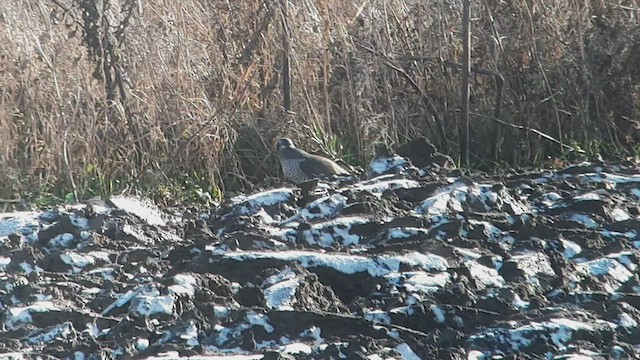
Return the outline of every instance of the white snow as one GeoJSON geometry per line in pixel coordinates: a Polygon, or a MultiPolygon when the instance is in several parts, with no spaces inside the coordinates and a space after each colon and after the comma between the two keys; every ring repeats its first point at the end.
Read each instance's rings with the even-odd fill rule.
{"type": "Polygon", "coordinates": [[[146,199],[139,199],[131,197],[121,196],[112,196],[109,200],[118,208],[136,216],[140,218],[150,225],[165,226],[166,223],[162,216],[168,216],[160,211],[155,204],[146,199]]]}
{"type": "MultiPolygon", "coordinates": [[[[358,245],[361,239],[359,235],[349,233],[351,229],[354,225],[365,224],[371,220],[361,217],[354,216],[352,217],[341,217],[336,219],[314,224],[309,229],[302,231],[302,238],[308,243],[312,245],[319,245],[323,247],[332,247],[337,242],[344,246],[358,245]]],[[[293,236],[291,235],[295,233],[295,232],[287,232],[287,237],[293,236]]]]}
{"type": "Polygon", "coordinates": [[[487,340],[494,343],[501,343],[509,346],[512,350],[517,351],[531,345],[536,341],[542,341],[549,337],[554,344],[560,351],[566,348],[565,343],[571,339],[574,332],[581,330],[592,331],[593,327],[587,323],[561,318],[555,318],[542,322],[536,322],[534,321],[524,325],[518,326],[514,323],[512,328],[490,328],[479,334],[476,334],[469,337],[470,341],[487,340]]]}
{"type": "Polygon", "coordinates": [[[578,254],[582,253],[582,248],[576,243],[572,241],[561,239],[560,240],[565,248],[564,253],[563,253],[565,257],[569,259],[572,258],[578,254]]]}
{"type": "Polygon", "coordinates": [[[27,274],[29,274],[35,271],[36,272],[44,272],[44,270],[40,267],[36,265],[35,268],[30,264],[26,262],[21,262],[19,265],[22,271],[26,273],[27,274]]]}
{"type": "Polygon", "coordinates": [[[7,352],[3,353],[0,353],[0,359],[7,360],[21,360],[26,359],[24,354],[20,352],[7,352]]]}
{"type": "Polygon", "coordinates": [[[93,256],[81,254],[72,251],[68,251],[60,255],[61,260],[65,263],[74,267],[74,272],[78,272],[82,270],[75,268],[82,268],[96,264],[95,263],[95,259],[93,256]]]}
{"type": "Polygon", "coordinates": [[[632,175],[628,176],[608,173],[606,172],[599,173],[591,173],[579,174],[576,176],[579,180],[599,183],[602,182],[606,182],[614,184],[619,183],[640,183],[640,175],[632,175]]]}
{"type": "Polygon", "coordinates": [[[523,311],[527,310],[530,304],[531,303],[527,301],[523,301],[517,293],[514,293],[514,299],[512,300],[512,304],[515,309],[523,311]]]}
{"type": "Polygon", "coordinates": [[[460,255],[461,255],[464,260],[476,260],[482,256],[482,255],[476,252],[469,249],[454,247],[454,252],[459,254],[460,255]]]}
{"type": "Polygon", "coordinates": [[[552,276],[556,275],[552,267],[548,256],[541,252],[532,252],[530,253],[520,254],[512,256],[510,260],[515,262],[518,264],[518,268],[524,272],[528,277],[532,277],[541,274],[552,276]]]}
{"type": "Polygon", "coordinates": [[[594,229],[595,228],[599,228],[600,224],[591,218],[589,215],[585,214],[576,213],[573,213],[562,216],[568,220],[583,224],[584,225],[588,228],[594,229]]]}
{"type": "Polygon", "coordinates": [[[462,207],[460,203],[456,197],[451,196],[450,191],[453,191],[447,188],[438,192],[434,195],[424,200],[414,211],[419,214],[432,215],[439,215],[448,213],[449,206],[453,211],[462,212],[462,207]]]}
{"type": "Polygon", "coordinates": [[[230,312],[230,310],[228,307],[219,305],[215,305],[213,308],[214,312],[214,316],[219,319],[228,317],[230,312]]]}
{"type": "Polygon", "coordinates": [[[616,260],[608,258],[601,258],[581,263],[576,266],[577,270],[589,275],[601,278],[604,283],[605,290],[612,292],[616,291],[621,285],[633,276],[633,273],[629,271],[626,267],[616,260]]]}
{"type": "Polygon", "coordinates": [[[37,331],[36,334],[28,337],[28,343],[36,345],[40,345],[48,343],[55,339],[60,338],[66,339],[73,334],[75,334],[75,330],[71,322],[64,322],[47,328],[43,331],[37,331]]]}
{"type": "Polygon", "coordinates": [[[403,189],[409,189],[416,188],[420,187],[420,183],[416,181],[407,179],[393,179],[389,180],[379,181],[380,178],[376,178],[366,182],[362,182],[355,185],[350,189],[353,191],[366,191],[376,195],[381,195],[384,191],[388,190],[403,189]]]}
{"type": "Polygon", "coordinates": [[[498,274],[497,270],[485,266],[475,261],[468,260],[464,262],[469,270],[472,277],[473,277],[477,284],[481,284],[488,287],[503,287],[505,284],[505,280],[498,274]]]}
{"type": "Polygon", "coordinates": [[[573,199],[579,201],[597,200],[601,200],[602,199],[600,195],[596,193],[591,192],[580,195],[574,196],[573,199]]]}
{"type": "Polygon", "coordinates": [[[299,219],[310,220],[321,218],[326,218],[334,215],[344,208],[347,201],[346,197],[339,194],[334,194],[320,198],[310,203],[302,209],[301,209],[299,213],[295,215],[291,218],[284,221],[281,223],[287,223],[294,220],[298,221],[299,219]]]}
{"type": "Polygon", "coordinates": [[[273,326],[268,323],[268,316],[267,316],[263,314],[256,313],[255,311],[251,310],[246,313],[245,318],[248,322],[249,324],[262,326],[265,330],[268,333],[272,333],[274,330],[273,326]]]}
{"type": "Polygon", "coordinates": [[[445,271],[448,267],[448,263],[445,258],[437,255],[431,254],[425,254],[413,251],[415,252],[409,252],[402,255],[394,255],[389,258],[401,263],[421,267],[422,269],[429,270],[445,271]]]}
{"type": "Polygon", "coordinates": [[[284,310],[293,310],[293,306],[296,302],[295,294],[302,280],[292,270],[288,268],[265,279],[263,283],[264,290],[263,291],[267,307],[271,309],[284,310]]]}
{"type": "Polygon", "coordinates": [[[186,340],[186,344],[188,348],[196,347],[200,345],[198,338],[198,329],[194,321],[190,319],[187,326],[184,330],[184,332],[180,334],[180,338],[186,340]]]}
{"type": "Polygon", "coordinates": [[[624,237],[629,239],[633,239],[637,237],[637,231],[636,229],[625,232],[618,232],[605,230],[600,232],[603,236],[616,238],[617,237],[624,237]]]}
{"type": "Polygon", "coordinates": [[[174,294],[184,294],[190,296],[188,297],[192,297],[195,295],[195,291],[197,284],[197,280],[193,275],[189,274],[176,274],[173,278],[176,284],[169,286],[168,289],[169,293],[174,294]]]}
{"type": "Polygon", "coordinates": [[[401,354],[403,360],[421,360],[421,359],[411,348],[408,344],[404,343],[397,345],[395,349],[401,354]]]}
{"type": "Polygon", "coordinates": [[[468,223],[472,225],[481,226],[484,228],[483,233],[492,241],[498,242],[505,238],[509,237],[507,232],[504,232],[494,225],[487,221],[480,221],[469,219],[468,223]]]}
{"type": "Polygon", "coordinates": [[[312,347],[306,344],[302,343],[291,343],[286,345],[282,346],[278,349],[280,353],[287,354],[303,354],[310,355],[312,352],[312,347]]]}
{"type": "Polygon", "coordinates": [[[47,244],[49,247],[56,248],[69,248],[73,246],[75,241],[76,240],[74,235],[70,233],[64,233],[57,235],[49,240],[47,244]]]}
{"type": "Polygon", "coordinates": [[[624,312],[622,312],[619,316],[619,320],[618,324],[622,327],[626,328],[631,330],[637,327],[638,325],[637,321],[632,318],[628,313],[624,312]]]}
{"type": "Polygon", "coordinates": [[[324,345],[325,341],[325,340],[321,335],[322,330],[321,328],[316,326],[313,326],[308,329],[304,330],[300,335],[301,338],[313,338],[314,343],[317,347],[318,346],[324,345]]]}
{"type": "Polygon", "coordinates": [[[394,284],[404,287],[406,291],[413,292],[430,293],[444,289],[451,279],[451,275],[446,272],[435,273],[422,271],[413,271],[411,272],[404,272],[400,274],[396,273],[385,275],[385,278],[394,284]]]}
{"type": "Polygon", "coordinates": [[[389,324],[391,324],[391,319],[387,312],[386,312],[382,310],[365,310],[364,313],[364,317],[365,319],[374,323],[389,324]]]}
{"type": "Polygon", "coordinates": [[[135,314],[143,316],[149,316],[160,313],[169,314],[173,314],[174,302],[175,300],[173,296],[167,295],[159,295],[155,296],[151,295],[139,295],[132,298],[129,308],[135,314]]]}
{"type": "Polygon", "coordinates": [[[248,215],[252,209],[259,209],[259,208],[272,206],[276,204],[290,200],[293,196],[295,189],[293,188],[278,188],[256,193],[248,196],[240,195],[229,200],[234,205],[242,204],[246,206],[246,210],[242,210],[240,214],[248,215]]]}
{"type": "MultiPolygon", "coordinates": [[[[382,302],[364,311],[363,318],[377,324],[390,324],[397,313],[410,315],[426,310],[435,322],[465,326],[463,319],[433,300],[433,292],[440,291],[456,280],[449,267],[466,266],[482,294],[502,294],[507,282],[498,274],[503,262],[515,262],[533,284],[539,275],[556,276],[548,256],[540,250],[511,254],[507,261],[490,253],[491,249],[467,249],[452,246],[460,237],[470,236],[465,227],[460,233],[447,234],[443,231],[432,236],[447,243],[447,248],[456,254],[450,258],[417,251],[402,254],[368,254],[368,240],[390,239],[427,238],[433,228],[450,221],[459,221],[484,234],[485,238],[502,246],[515,241],[509,232],[503,231],[492,222],[474,220],[455,212],[504,212],[503,207],[516,214],[533,213],[520,218],[525,221],[550,215],[530,212],[526,201],[558,209],[577,201],[607,201],[607,221],[626,221],[633,217],[626,209],[628,199],[609,200],[598,192],[576,195],[563,188],[566,199],[553,191],[529,200],[524,192],[515,200],[508,189],[493,191],[493,184],[466,185],[456,181],[439,189],[413,210],[424,215],[423,221],[431,221],[430,228],[408,227],[385,228],[377,223],[386,219],[339,215],[355,191],[368,191],[380,196],[387,189],[421,187],[421,183],[391,175],[345,186],[336,192],[329,186],[314,194],[320,198],[299,209],[293,201],[299,190],[292,188],[280,188],[231,199],[236,208],[229,216],[251,215],[238,220],[267,231],[269,239],[254,247],[268,251],[232,251],[224,245],[210,245],[218,254],[209,261],[214,262],[219,258],[243,261],[270,259],[297,263],[306,268],[328,267],[344,274],[365,273],[386,282],[391,296],[398,296],[398,301],[391,304],[382,302]],[[313,245],[341,248],[342,252],[306,251],[291,250],[291,242],[300,240],[313,245]],[[371,235],[358,235],[360,226],[369,224],[381,232],[371,235]],[[285,216],[273,213],[270,207],[279,205],[286,210],[285,216]],[[494,262],[484,266],[480,259],[494,262]]],[[[80,288],[79,283],[54,282],[59,286],[78,288],[77,295],[87,302],[99,296],[119,297],[104,309],[103,315],[110,316],[115,308],[121,308],[117,314],[129,312],[142,316],[173,313],[177,294],[195,298],[199,277],[188,273],[174,275],[166,288],[164,275],[152,273],[152,267],[142,263],[134,267],[136,274],[115,272],[114,267],[95,268],[96,263],[114,265],[110,257],[116,255],[103,251],[89,251],[95,244],[81,241],[95,234],[88,229],[89,220],[81,216],[57,211],[54,218],[46,221],[42,212],[0,214],[0,246],[15,246],[7,236],[18,233],[20,247],[37,245],[38,231],[67,215],[78,231],[60,234],[48,241],[49,251],[84,276],[100,277],[113,282],[115,276],[125,276],[141,285],[120,295],[107,288],[80,288]],[[162,293],[154,286],[161,276],[162,293]]],[[[552,290],[547,293],[548,299],[574,290],[576,294],[587,294],[587,290],[613,293],[637,274],[638,266],[636,260],[640,242],[638,230],[610,231],[592,214],[566,211],[559,216],[582,224],[611,241],[621,240],[636,247],[593,259],[593,251],[584,251],[578,243],[560,238],[534,239],[548,251],[564,251],[564,256],[572,261],[576,270],[567,276],[573,283],[564,291],[552,290]],[[596,282],[580,282],[587,277],[596,282]]],[[[548,342],[571,358],[589,357],[580,350],[565,349],[578,331],[591,331],[600,326],[632,331],[639,326],[635,307],[612,315],[612,323],[580,315],[585,321],[557,318],[532,321],[528,318],[504,323],[502,327],[484,328],[469,340],[475,349],[489,339],[489,346],[503,343],[505,351],[518,350],[537,342],[548,342]]],[[[298,334],[283,334],[271,325],[268,315],[257,310],[243,309],[238,303],[211,305],[210,313],[220,320],[214,326],[213,342],[218,346],[234,347],[244,331],[256,325],[277,336],[256,345],[289,354],[312,355],[325,343],[318,326],[298,334]],[[244,318],[235,316],[246,310],[244,318]]],[[[296,305],[296,294],[307,274],[296,265],[273,272],[260,284],[268,310],[291,311],[296,305]]],[[[67,310],[60,302],[52,302],[53,295],[35,293],[27,299],[39,301],[30,305],[20,304],[24,299],[18,296],[8,297],[4,305],[4,329],[11,330],[34,321],[33,314],[67,310]]],[[[101,336],[109,331],[88,323],[85,329],[76,330],[70,322],[28,332],[21,340],[26,344],[43,346],[55,339],[64,339],[79,333],[101,336]]],[[[138,199],[114,196],[116,206],[140,217],[151,225],[165,225],[170,216],[138,199]]],[[[616,183],[640,183],[640,175],[619,175],[598,172],[581,175],[549,175],[544,182],[553,177],[607,183],[609,190],[616,183]]],[[[188,322],[180,325],[171,335],[191,346],[200,345],[196,323],[188,322]]],[[[26,273],[43,270],[36,266],[32,258],[18,260],[17,267],[8,254],[0,255],[0,272],[10,266],[26,273]]],[[[153,247],[158,241],[145,231],[145,226],[127,224],[123,231],[138,238],[140,248],[153,247]]],[[[510,297],[505,306],[523,312],[529,310],[530,303],[509,289],[510,297]]],[[[202,347],[242,359],[260,359],[261,354],[242,354],[240,348],[222,349],[207,345],[202,347]]],[[[409,345],[400,341],[395,343],[396,359],[419,359],[409,345]]],[[[146,351],[152,344],[150,339],[132,338],[131,345],[139,351],[146,351]]],[[[16,277],[2,289],[9,292],[23,280],[28,283],[27,277],[16,277]]],[[[640,189],[624,187],[625,196],[640,198],[640,189]]],[[[469,358],[487,358],[482,348],[467,353],[469,358]]],[[[541,185],[532,190],[537,194],[550,186],[541,185]]],[[[373,169],[383,171],[382,164],[372,163],[373,169]]],[[[76,358],[84,358],[85,354],[77,351],[76,358]]],[[[122,353],[123,349],[112,349],[113,354],[122,353]]],[[[514,215],[510,220],[512,226],[517,219],[514,215]]],[[[551,313],[556,309],[549,307],[544,310],[551,313]]],[[[628,291],[640,291],[636,285],[628,291]]],[[[402,339],[396,330],[395,340],[402,339]]],[[[220,358],[213,355],[198,358],[220,358]]],[[[368,354],[373,359],[383,356],[368,354]]],[[[613,300],[623,299],[619,293],[613,300]]],[[[149,319],[156,326],[158,319],[149,319]]],[[[242,285],[233,283],[234,290],[242,285]]],[[[546,356],[556,356],[552,350],[546,356]]]]}
{"type": "MultiPolygon", "coordinates": [[[[264,355],[260,354],[233,354],[229,351],[225,351],[223,355],[203,355],[195,357],[189,357],[190,359],[205,360],[259,360],[264,358],[264,355]]],[[[182,359],[182,358],[177,351],[160,354],[153,356],[145,357],[144,360],[159,360],[178,359],[182,359]]],[[[207,349],[211,349],[211,351],[218,351],[222,349],[215,349],[210,346],[204,348],[207,349]]],[[[243,352],[242,350],[238,350],[235,352],[243,352]]]]}
{"type": "Polygon", "coordinates": [[[631,217],[627,211],[620,208],[616,208],[612,209],[611,214],[610,214],[614,221],[622,221],[629,220],[631,217]]]}
{"type": "Polygon", "coordinates": [[[103,267],[99,268],[95,268],[85,272],[85,274],[90,276],[93,275],[97,275],[101,277],[105,280],[112,281],[114,280],[114,273],[115,269],[111,267],[103,267]]]}
{"type": "Polygon", "coordinates": [[[304,267],[308,268],[319,267],[330,267],[340,272],[347,274],[352,274],[360,272],[367,272],[372,276],[383,276],[394,272],[398,272],[400,264],[404,264],[416,266],[423,266],[423,269],[428,270],[440,268],[446,264],[446,260],[439,256],[431,254],[423,254],[415,252],[404,255],[381,255],[371,258],[363,256],[334,253],[320,253],[309,251],[267,252],[248,251],[240,253],[227,253],[222,256],[239,261],[261,259],[275,259],[285,261],[297,261],[304,267]]]}
{"type": "Polygon", "coordinates": [[[540,198],[541,198],[542,202],[545,206],[550,207],[552,206],[560,200],[564,199],[563,198],[562,196],[555,192],[550,192],[548,193],[542,194],[540,198]]]}
{"type": "Polygon", "coordinates": [[[29,211],[23,212],[0,213],[0,236],[5,236],[10,235],[16,233],[22,233],[23,229],[28,227],[37,229],[39,225],[38,218],[39,212],[29,211]]]}
{"type": "Polygon", "coordinates": [[[87,218],[81,217],[73,213],[69,215],[70,222],[76,227],[82,229],[87,229],[89,225],[89,221],[87,218]]]}
{"type": "Polygon", "coordinates": [[[388,240],[399,239],[403,239],[419,235],[424,235],[424,236],[428,235],[428,229],[413,227],[395,227],[397,228],[392,228],[388,230],[388,240]]]}
{"type": "Polygon", "coordinates": [[[136,340],[136,350],[141,351],[141,352],[146,350],[149,347],[150,343],[149,339],[141,338],[140,338],[136,340]]]}
{"type": "Polygon", "coordinates": [[[430,309],[434,315],[434,320],[439,323],[443,323],[446,319],[445,312],[441,307],[435,304],[431,304],[429,307],[430,309]]]}
{"type": "Polygon", "coordinates": [[[411,165],[410,164],[407,159],[397,155],[386,158],[377,158],[372,160],[369,164],[369,177],[383,174],[391,170],[411,165]]]}
{"type": "Polygon", "coordinates": [[[468,360],[483,360],[487,359],[487,358],[483,352],[477,350],[473,350],[468,352],[467,357],[468,360]]]}
{"type": "Polygon", "coordinates": [[[27,306],[17,307],[7,307],[5,324],[8,329],[13,330],[15,325],[23,324],[32,322],[32,313],[45,313],[51,311],[61,311],[61,309],[51,301],[39,301],[27,306]]]}
{"type": "Polygon", "coordinates": [[[122,228],[122,230],[125,234],[130,235],[137,239],[142,243],[153,243],[153,241],[146,236],[141,229],[137,226],[133,226],[129,224],[125,224],[122,228]]]}

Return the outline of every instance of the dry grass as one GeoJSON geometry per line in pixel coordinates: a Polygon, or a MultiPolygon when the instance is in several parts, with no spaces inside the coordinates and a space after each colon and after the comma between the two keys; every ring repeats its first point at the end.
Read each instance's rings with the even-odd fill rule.
{"type": "MultiPolygon", "coordinates": [[[[356,164],[367,160],[374,140],[401,143],[419,135],[426,135],[441,149],[457,157],[460,71],[440,61],[456,61],[462,56],[458,2],[407,0],[306,0],[291,3],[288,21],[291,43],[293,113],[283,112],[281,87],[282,21],[279,1],[129,0],[84,1],[70,0],[24,0],[5,3],[0,14],[0,180],[0,197],[8,198],[38,190],[58,192],[75,187],[81,197],[115,191],[123,187],[150,184],[179,184],[186,178],[218,186],[224,191],[246,188],[278,175],[272,147],[275,138],[286,134],[313,149],[339,155],[356,164]]],[[[541,130],[566,144],[631,150],[638,142],[638,122],[640,118],[640,3],[636,0],[621,0],[617,5],[597,0],[507,1],[484,0],[473,4],[472,58],[476,67],[502,73],[505,82],[501,121],[541,130]]],[[[477,74],[472,83],[472,159],[481,166],[499,162],[519,166],[562,154],[559,146],[532,133],[505,126],[490,119],[495,109],[495,84],[493,78],[477,74]]]]}

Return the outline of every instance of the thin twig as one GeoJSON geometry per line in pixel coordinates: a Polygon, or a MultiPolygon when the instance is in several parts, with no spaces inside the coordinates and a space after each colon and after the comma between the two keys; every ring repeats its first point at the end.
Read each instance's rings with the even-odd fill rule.
{"type": "Polygon", "coordinates": [[[68,137],[68,129],[65,129],[63,140],[63,160],[72,189],[74,196],[75,203],[79,201],[77,187],[73,175],[69,160],[68,143],[67,139],[68,137]]]}
{"type": "Polygon", "coordinates": [[[632,11],[636,12],[640,11],[640,8],[631,7],[618,4],[611,3],[607,3],[607,5],[614,7],[618,7],[624,10],[632,11]]]}
{"type": "MultiPolygon", "coordinates": [[[[494,115],[495,117],[499,117],[501,113],[502,101],[503,93],[504,77],[498,72],[492,70],[476,67],[478,66],[471,66],[470,71],[472,73],[484,75],[493,76],[496,83],[496,97],[494,115]]],[[[446,60],[434,57],[424,56],[415,56],[396,53],[391,56],[391,58],[410,61],[432,62],[432,63],[462,70],[463,68],[463,64],[448,60],[446,60]]]]}
{"type": "Polygon", "coordinates": [[[576,149],[570,146],[565,144],[549,135],[544,133],[539,130],[533,128],[527,127],[520,125],[512,124],[491,116],[482,115],[474,112],[470,112],[470,116],[471,115],[479,117],[486,119],[492,120],[500,124],[511,127],[516,129],[525,130],[529,131],[557,144],[561,145],[562,148],[572,151],[576,151],[584,155],[585,151],[580,149],[576,149]]]}
{"type": "Polygon", "coordinates": [[[4,199],[0,198],[0,203],[20,203],[21,201],[21,199],[20,198],[14,199],[4,199]]]}
{"type": "Polygon", "coordinates": [[[259,41],[263,39],[265,31],[267,30],[275,13],[274,7],[268,7],[268,9],[258,28],[251,36],[246,46],[245,46],[239,59],[239,63],[246,65],[252,60],[254,51],[258,47],[259,41]]]}
{"type": "Polygon", "coordinates": [[[539,69],[546,88],[549,94],[549,98],[553,107],[558,130],[559,144],[562,150],[565,146],[562,140],[563,140],[563,132],[557,103],[555,99],[555,94],[550,84],[550,82],[546,74],[546,70],[541,60],[540,59],[537,44],[535,27],[533,17],[532,10],[529,6],[525,4],[525,9],[526,7],[528,17],[531,34],[530,33],[531,39],[531,52],[539,69]]]}
{"type": "MultiPolygon", "coordinates": [[[[358,41],[353,41],[357,46],[372,54],[382,57],[384,64],[402,75],[402,76],[420,96],[427,106],[427,108],[435,120],[443,142],[446,144],[446,137],[443,129],[442,122],[439,116],[436,108],[431,99],[420,87],[417,83],[405,70],[391,62],[388,56],[365,45],[358,41]]],[[[432,133],[434,133],[429,122],[426,123],[432,133]]]]}

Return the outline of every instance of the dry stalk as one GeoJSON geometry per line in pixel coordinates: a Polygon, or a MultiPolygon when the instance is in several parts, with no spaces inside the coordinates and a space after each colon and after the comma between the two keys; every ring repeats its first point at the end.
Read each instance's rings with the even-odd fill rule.
{"type": "MultiPolygon", "coordinates": [[[[458,116],[461,81],[461,2],[439,2],[435,7],[418,0],[325,1],[288,1],[289,56],[292,85],[288,91],[281,90],[283,39],[278,16],[280,1],[186,1],[152,0],[140,12],[138,0],[89,0],[67,0],[5,1],[0,39],[0,192],[0,198],[12,199],[16,193],[50,192],[62,195],[75,190],[79,199],[140,186],[182,186],[185,178],[232,192],[278,176],[272,141],[280,135],[294,136],[306,148],[335,152],[352,162],[367,164],[371,141],[382,140],[398,143],[424,134],[451,156],[459,155],[455,122],[458,116]],[[281,106],[289,91],[292,101],[288,112],[281,106]],[[330,139],[335,148],[326,148],[330,139]]],[[[521,166],[550,156],[562,156],[572,143],[630,152],[640,140],[636,119],[640,118],[640,73],[636,64],[640,51],[640,22],[636,1],[614,4],[565,0],[542,4],[487,0],[474,4],[469,109],[474,118],[469,130],[471,157],[484,165],[497,161],[521,166]]]]}

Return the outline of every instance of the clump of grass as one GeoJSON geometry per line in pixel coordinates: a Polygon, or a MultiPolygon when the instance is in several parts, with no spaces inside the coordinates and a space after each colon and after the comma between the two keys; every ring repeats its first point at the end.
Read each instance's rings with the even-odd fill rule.
{"type": "MultiPolygon", "coordinates": [[[[290,136],[303,147],[332,156],[342,156],[349,165],[366,164],[373,141],[399,144],[424,134],[441,150],[458,159],[459,70],[454,64],[461,56],[460,25],[461,5],[455,2],[426,2],[414,0],[380,0],[361,3],[336,0],[290,3],[287,21],[290,47],[292,109],[282,109],[283,24],[279,2],[240,0],[231,2],[110,0],[95,2],[63,0],[49,3],[9,2],[3,7],[3,21],[8,25],[0,29],[0,166],[0,198],[10,198],[40,190],[63,199],[109,194],[133,187],[153,189],[168,201],[192,200],[189,196],[168,194],[208,194],[216,199],[221,194],[276,182],[278,169],[272,145],[279,136],[290,136]]],[[[518,127],[509,127],[494,121],[496,88],[493,78],[475,73],[472,85],[472,161],[482,167],[497,163],[521,166],[551,157],[561,157],[566,149],[525,129],[536,128],[566,145],[588,149],[595,144],[615,156],[636,154],[640,113],[640,18],[633,1],[617,3],[558,1],[551,4],[538,1],[505,3],[487,0],[474,5],[472,52],[474,66],[500,73],[505,78],[500,120],[518,127]]]]}

